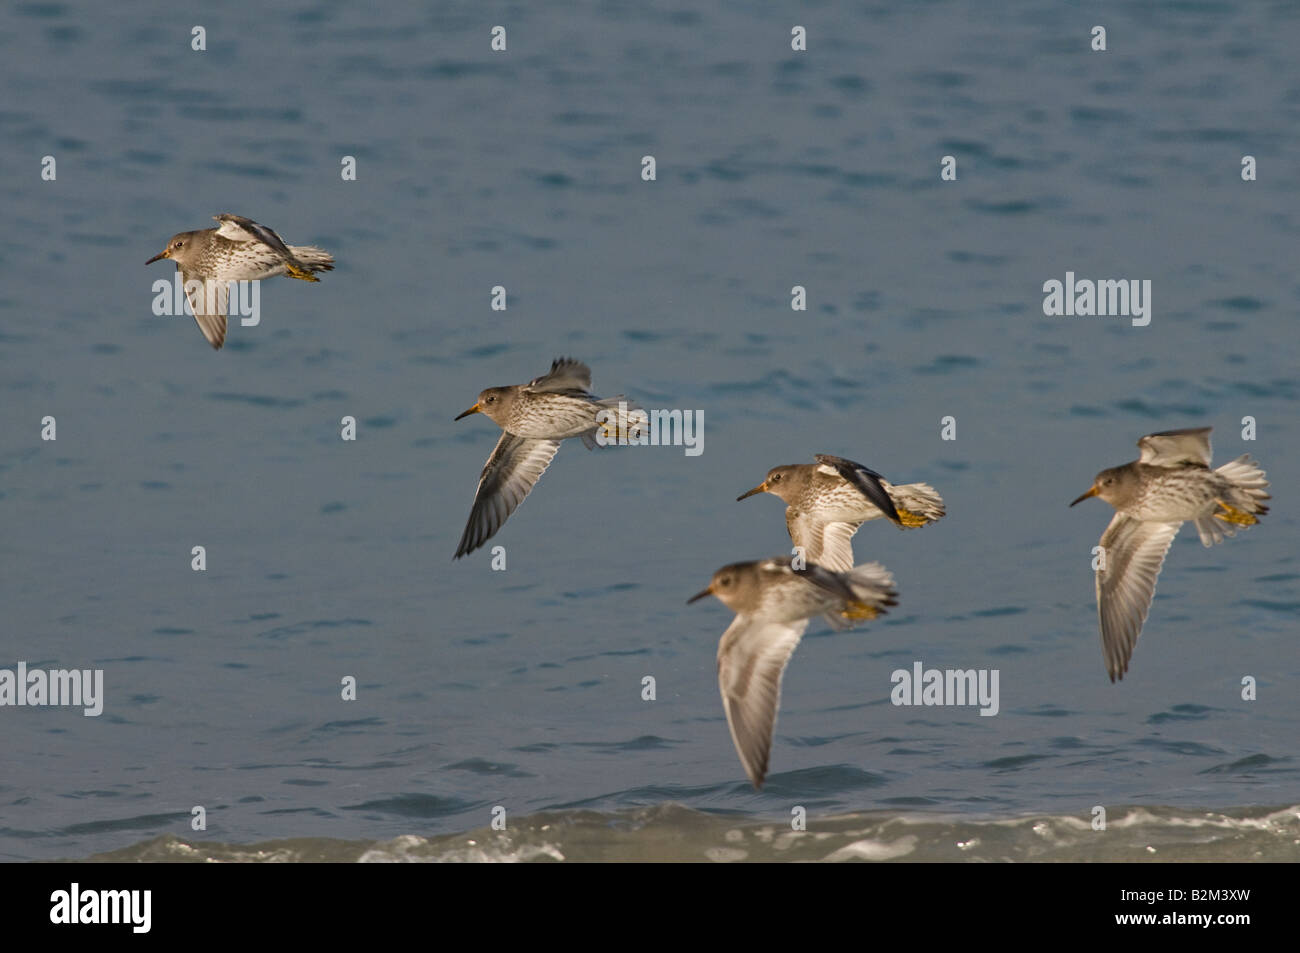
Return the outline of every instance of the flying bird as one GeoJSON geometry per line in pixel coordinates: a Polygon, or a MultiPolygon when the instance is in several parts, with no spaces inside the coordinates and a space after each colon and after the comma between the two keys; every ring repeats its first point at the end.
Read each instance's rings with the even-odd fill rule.
{"type": "Polygon", "coordinates": [[[314,272],[333,270],[334,258],[317,246],[289,246],[271,229],[245,217],[226,213],[213,217],[221,223],[220,227],[179,233],[171,238],[162,252],[149,259],[146,265],[165,258],[175,261],[191,310],[202,333],[214,349],[222,348],[226,335],[230,281],[257,280],[282,275],[318,283],[314,272]]]}
{"type": "Polygon", "coordinates": [[[1071,506],[1096,495],[1117,510],[1100,541],[1101,552],[1095,581],[1103,655],[1111,681],[1123,678],[1150,607],[1165,556],[1184,521],[1193,520],[1204,547],[1210,547],[1241,528],[1252,526],[1268,511],[1265,472],[1246,454],[1211,471],[1210,427],[1159,432],[1142,437],[1137,444],[1141,452],[1139,460],[1099,472],[1089,490],[1072,502],[1071,506]]]}
{"type": "Polygon", "coordinates": [[[621,396],[602,399],[591,393],[591,371],[584,363],[568,358],[557,358],[548,373],[525,384],[488,388],[480,393],[477,402],[454,419],[482,412],[502,428],[501,436],[481,473],[471,512],[454,558],[459,558],[477,549],[498,532],[512,512],[522,503],[552,461],[563,439],[578,436],[590,449],[598,444],[597,430],[616,440],[627,428],[608,413],[626,399],[621,396]]]}
{"type": "Polygon", "coordinates": [[[845,572],[853,567],[852,538],[863,523],[874,519],[888,518],[901,528],[916,528],[935,521],[945,515],[943,500],[933,488],[923,483],[895,485],[861,464],[837,456],[817,454],[816,463],[779,466],[769,471],[764,482],[737,497],[738,501],[763,492],[774,494],[787,503],[786,516],[787,529],[794,545],[802,548],[807,561],[838,572],[845,572]]]}
{"type": "Polygon", "coordinates": [[[719,687],[732,739],[745,772],[756,789],[761,788],[768,769],[769,756],[779,706],[782,675],[812,616],[822,615],[835,630],[850,628],[860,620],[873,619],[897,602],[892,574],[878,563],[866,563],[847,572],[835,572],[811,563],[800,569],[790,556],[760,561],[731,564],[716,571],[708,588],[689,599],[688,604],[713,594],[737,615],[720,638],[717,656],[719,687]]]}

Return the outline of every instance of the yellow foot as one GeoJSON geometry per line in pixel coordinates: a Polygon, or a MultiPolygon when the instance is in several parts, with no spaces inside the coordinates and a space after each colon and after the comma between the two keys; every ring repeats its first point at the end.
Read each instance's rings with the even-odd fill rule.
{"type": "Polygon", "coordinates": [[[641,436],[641,430],[639,425],[635,425],[625,428],[619,428],[617,424],[600,424],[600,428],[604,439],[608,442],[634,442],[639,440],[641,436]]]}
{"type": "Polygon", "coordinates": [[[1221,500],[1216,500],[1217,504],[1225,510],[1225,512],[1212,514],[1217,518],[1226,522],[1247,526],[1255,525],[1259,522],[1258,518],[1252,514],[1228,504],[1221,500]]]}
{"type": "Polygon", "coordinates": [[[875,619],[879,614],[878,609],[868,604],[861,602],[849,602],[841,614],[844,618],[852,620],[868,620],[875,619]]]}
{"type": "Polygon", "coordinates": [[[317,282],[321,279],[317,278],[309,271],[292,264],[286,263],[286,276],[306,281],[317,282]]]}
{"type": "Polygon", "coordinates": [[[900,507],[896,506],[900,524],[905,527],[912,528],[920,527],[925,525],[930,521],[923,516],[900,507]]]}

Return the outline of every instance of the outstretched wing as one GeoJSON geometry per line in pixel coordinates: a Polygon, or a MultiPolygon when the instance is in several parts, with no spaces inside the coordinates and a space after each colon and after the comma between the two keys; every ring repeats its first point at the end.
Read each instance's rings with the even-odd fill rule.
{"type": "Polygon", "coordinates": [[[576,396],[590,396],[591,380],[591,371],[584,363],[568,358],[558,358],[553,361],[551,369],[547,374],[532,380],[525,386],[525,390],[535,393],[553,393],[570,394],[576,396]]]}
{"type": "Polygon", "coordinates": [[[1142,437],[1137,444],[1141,452],[1139,462],[1147,465],[1170,467],[1189,464],[1208,467],[1211,459],[1210,427],[1159,432],[1142,437]]]}
{"type": "Polygon", "coordinates": [[[794,545],[803,548],[806,561],[837,572],[846,572],[853,568],[852,539],[862,522],[828,522],[818,520],[808,513],[787,506],[786,517],[788,532],[794,545]]]}
{"type": "Polygon", "coordinates": [[[513,511],[521,504],[550,464],[560,445],[560,440],[523,438],[504,431],[484,467],[470,515],[454,558],[458,558],[475,550],[496,534],[513,511]]]}
{"type": "Polygon", "coordinates": [[[1096,572],[1096,591],[1103,653],[1110,680],[1123,679],[1153,598],[1154,590],[1165,556],[1182,523],[1178,522],[1156,522],[1138,521],[1117,513],[1101,537],[1100,544],[1104,552],[1105,568],[1096,572]]]}
{"type": "Polygon", "coordinates": [[[807,626],[807,619],[786,623],[758,622],[744,615],[737,615],[721,638],[718,653],[718,671],[719,687],[733,743],[745,771],[755,788],[761,788],[765,778],[780,700],[780,690],[783,671],[807,626]]]}
{"type": "Polygon", "coordinates": [[[227,281],[212,279],[204,279],[180,269],[181,279],[191,310],[202,333],[214,349],[221,349],[226,336],[229,287],[227,281]]]}

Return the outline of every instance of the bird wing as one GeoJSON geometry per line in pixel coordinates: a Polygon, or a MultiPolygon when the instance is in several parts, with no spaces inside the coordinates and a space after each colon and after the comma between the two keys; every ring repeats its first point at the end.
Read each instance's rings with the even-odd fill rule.
{"type": "Polygon", "coordinates": [[[182,283],[192,312],[200,330],[214,349],[221,349],[226,336],[229,288],[227,281],[201,278],[194,274],[180,270],[182,283]]]}
{"type": "Polygon", "coordinates": [[[591,371],[584,363],[568,358],[558,358],[553,361],[550,371],[545,375],[534,379],[525,385],[525,389],[534,393],[553,393],[576,394],[590,396],[591,380],[591,371]]]}
{"type": "Polygon", "coordinates": [[[1117,513],[1101,537],[1100,543],[1105,555],[1104,568],[1096,572],[1096,593],[1104,659],[1112,682],[1123,677],[1151,604],[1157,579],[1166,554],[1182,523],[1138,521],[1117,513]]]}
{"type": "Polygon", "coordinates": [[[213,217],[222,224],[217,230],[217,234],[232,241],[246,242],[251,241],[259,242],[268,246],[284,257],[293,258],[293,254],[275,231],[248,218],[228,213],[224,213],[213,217]]]}
{"type": "Polygon", "coordinates": [[[853,568],[852,538],[862,523],[858,522],[821,522],[808,513],[787,506],[786,514],[787,528],[793,544],[803,548],[806,561],[837,572],[846,572],[853,568]]]}
{"type": "Polygon", "coordinates": [[[1190,463],[1208,467],[1211,459],[1210,427],[1178,430],[1155,433],[1142,437],[1137,444],[1141,452],[1139,463],[1157,466],[1171,467],[1190,463]]]}
{"type": "Polygon", "coordinates": [[[785,623],[761,622],[744,615],[737,615],[720,640],[717,660],[719,687],[733,743],[745,771],[755,788],[761,788],[765,778],[780,700],[780,690],[783,671],[807,626],[807,620],[785,623]]]}
{"type": "Polygon", "coordinates": [[[524,438],[504,431],[483,469],[469,517],[454,558],[458,558],[475,550],[496,534],[513,511],[521,504],[550,464],[560,445],[560,440],[524,438]]]}
{"type": "Polygon", "coordinates": [[[834,598],[845,600],[852,600],[856,598],[856,594],[841,571],[830,570],[823,565],[810,563],[801,569],[791,571],[805,581],[834,598]]]}
{"type": "Polygon", "coordinates": [[[824,454],[818,454],[814,456],[818,463],[837,473],[862,493],[864,497],[896,524],[901,524],[901,520],[894,503],[881,481],[881,476],[863,465],[840,457],[824,454]]]}

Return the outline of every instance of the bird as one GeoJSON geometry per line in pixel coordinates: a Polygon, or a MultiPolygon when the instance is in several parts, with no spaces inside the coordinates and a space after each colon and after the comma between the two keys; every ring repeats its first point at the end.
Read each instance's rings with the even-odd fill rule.
{"type": "Polygon", "coordinates": [[[481,473],[471,512],[453,560],[476,550],[497,533],[513,511],[522,503],[550,464],[564,439],[579,436],[590,450],[601,442],[596,436],[598,429],[607,437],[615,438],[636,432],[609,414],[617,407],[619,415],[629,406],[622,395],[602,399],[591,393],[591,371],[585,363],[561,356],[553,361],[549,372],[525,384],[489,388],[480,392],[477,402],[454,419],[458,420],[482,412],[502,428],[502,434],[481,473]]]}
{"type": "Polygon", "coordinates": [[[243,216],[225,213],[213,217],[222,224],[218,227],[179,233],[169,239],[163,251],[149,259],[146,264],[169,258],[176,264],[192,312],[200,330],[214,349],[222,348],[226,335],[230,281],[257,280],[282,275],[306,281],[319,282],[313,272],[333,270],[334,260],[330,254],[315,246],[289,246],[271,229],[243,216]]]}
{"type": "Polygon", "coordinates": [[[835,572],[812,563],[802,564],[790,556],[727,565],[715,572],[708,587],[688,600],[688,604],[713,594],[737,615],[720,638],[717,656],[719,688],[733,743],[745,772],[755,789],[761,789],[765,779],[779,705],[782,675],[812,616],[821,614],[835,630],[844,630],[863,620],[873,619],[898,602],[892,574],[879,563],[866,563],[846,572],[835,572]]]}
{"type": "Polygon", "coordinates": [[[1141,438],[1137,444],[1141,452],[1139,460],[1098,472],[1090,489],[1072,502],[1070,507],[1095,495],[1117,510],[1101,537],[1095,579],[1099,621],[1104,661],[1112,683],[1123,678],[1151,605],[1157,579],[1170,546],[1183,523],[1192,520],[1206,548],[1256,523],[1268,511],[1265,473],[1247,453],[1211,471],[1211,426],[1154,433],[1141,438]]]}
{"type": "Polygon", "coordinates": [[[846,572],[854,566],[851,539],[863,523],[877,518],[887,518],[903,529],[917,528],[933,522],[945,515],[944,501],[932,487],[923,483],[895,485],[861,464],[838,456],[816,454],[816,463],[779,466],[769,471],[764,482],[742,494],[737,502],[762,492],[774,494],[787,503],[786,522],[791,541],[802,549],[806,560],[837,572],[846,572]]]}

